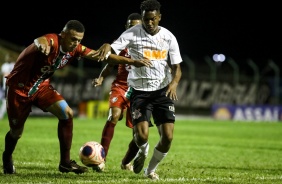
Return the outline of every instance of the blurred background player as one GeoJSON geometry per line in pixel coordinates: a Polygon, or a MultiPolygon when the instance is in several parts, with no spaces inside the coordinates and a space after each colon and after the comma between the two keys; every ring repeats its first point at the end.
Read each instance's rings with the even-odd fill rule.
{"type": "Polygon", "coordinates": [[[2,84],[1,95],[1,100],[2,102],[0,108],[0,119],[4,119],[3,118],[6,112],[6,94],[6,77],[12,70],[15,64],[15,63],[10,56],[9,52],[8,54],[5,55],[5,60],[1,67],[2,84]]]}
{"type": "MultiPolygon", "coordinates": [[[[130,65],[122,64],[118,64],[118,72],[115,79],[112,83],[109,100],[109,115],[102,132],[101,140],[101,144],[105,150],[105,155],[107,156],[111,141],[114,135],[114,130],[117,122],[123,119],[123,114],[126,109],[126,126],[133,129],[133,125],[131,120],[130,105],[129,98],[128,96],[130,92],[128,89],[127,81],[128,71],[130,69],[130,65]]],[[[128,146],[128,150],[122,161],[121,165],[121,169],[133,171],[133,168],[130,162],[132,161],[139,149],[133,139],[128,146]]],[[[105,78],[110,75],[115,65],[109,63],[104,67],[99,76],[99,78],[95,78],[92,82],[93,86],[100,86],[105,78]]],[[[128,16],[126,23],[125,28],[126,30],[142,22],[140,13],[133,13],[128,16]]],[[[130,56],[127,49],[125,49],[118,55],[130,58],[130,56]]]]}

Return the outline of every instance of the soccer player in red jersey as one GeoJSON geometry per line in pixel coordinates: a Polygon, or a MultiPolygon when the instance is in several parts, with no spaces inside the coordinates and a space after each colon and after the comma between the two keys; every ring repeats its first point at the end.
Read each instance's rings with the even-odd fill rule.
{"type": "MultiPolygon", "coordinates": [[[[118,72],[115,79],[112,83],[109,100],[109,114],[108,119],[105,124],[102,134],[101,140],[101,144],[104,148],[106,157],[107,156],[111,141],[114,135],[114,129],[118,121],[122,120],[124,110],[126,110],[126,126],[133,129],[133,125],[131,119],[129,96],[130,90],[128,87],[127,82],[128,70],[130,70],[130,65],[124,64],[118,64],[118,72]]],[[[128,150],[125,156],[122,161],[121,165],[121,169],[133,171],[133,167],[130,163],[133,159],[137,153],[139,149],[133,139],[129,145],[128,150]]],[[[107,64],[103,69],[100,74],[99,78],[94,79],[92,82],[93,86],[97,86],[101,85],[105,77],[107,77],[112,71],[115,65],[111,64],[107,64]]],[[[126,23],[125,28],[128,29],[138,24],[142,24],[141,15],[138,13],[133,13],[128,16],[126,23]]],[[[125,49],[118,55],[130,58],[130,56],[127,49],[125,49]]],[[[105,168],[100,168],[101,171],[105,168]]]]}
{"type": "Polygon", "coordinates": [[[150,66],[150,60],[136,60],[111,54],[103,56],[98,55],[99,52],[91,49],[81,44],[84,35],[85,29],[83,24],[76,20],[69,20],[66,24],[60,34],[53,33],[47,34],[35,39],[33,43],[28,46],[22,51],[17,60],[13,69],[7,77],[6,85],[7,93],[7,111],[10,128],[5,137],[5,148],[2,157],[4,174],[14,174],[16,171],[13,162],[12,156],[18,141],[22,135],[25,123],[31,111],[32,105],[36,106],[46,112],[50,112],[58,118],[58,129],[57,127],[60,151],[60,155],[59,172],[73,172],[77,174],[83,173],[87,171],[86,167],[79,166],[75,161],[70,159],[70,152],[73,134],[73,112],[61,94],[56,91],[49,82],[49,79],[57,69],[61,69],[72,61],[81,57],[96,61],[104,61],[108,63],[119,63],[132,64],[138,66],[150,66]]]}

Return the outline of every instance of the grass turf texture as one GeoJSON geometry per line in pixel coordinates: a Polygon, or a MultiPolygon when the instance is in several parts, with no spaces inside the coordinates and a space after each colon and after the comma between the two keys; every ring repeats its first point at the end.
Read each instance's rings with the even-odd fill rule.
{"type": "MultiPolygon", "coordinates": [[[[132,135],[131,130],[125,126],[124,119],[117,124],[114,137],[108,155],[105,173],[96,173],[91,170],[87,173],[79,175],[72,173],[63,174],[58,171],[59,157],[59,146],[57,136],[57,119],[48,117],[29,117],[26,123],[25,130],[22,137],[19,141],[13,156],[17,174],[13,175],[4,175],[2,170],[0,176],[0,183],[52,183],[56,184],[61,183],[116,183],[168,183],[270,183],[282,183],[282,123],[217,121],[211,120],[196,120],[192,119],[184,120],[178,120],[175,127],[174,138],[170,152],[159,166],[157,172],[160,176],[160,180],[156,182],[143,177],[143,172],[136,174],[129,172],[120,169],[120,164],[132,135]]],[[[99,142],[105,119],[74,119],[73,143],[71,151],[71,158],[81,164],[78,155],[79,148],[87,141],[95,140],[99,142]]],[[[146,167],[152,154],[155,145],[158,140],[158,136],[156,126],[150,129],[150,138],[149,136],[150,149],[149,156],[145,163],[146,167]]],[[[0,121],[0,151],[1,155],[4,148],[4,139],[5,135],[8,130],[8,123],[6,119],[0,121]]]]}

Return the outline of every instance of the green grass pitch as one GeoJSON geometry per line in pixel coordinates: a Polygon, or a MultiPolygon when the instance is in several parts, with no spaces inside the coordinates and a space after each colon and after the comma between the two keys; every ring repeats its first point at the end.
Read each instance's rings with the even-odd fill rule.
{"type": "MultiPolygon", "coordinates": [[[[52,183],[56,184],[60,183],[64,184],[69,183],[105,183],[109,184],[144,183],[232,183],[232,184],[239,183],[282,183],[282,122],[247,122],[217,121],[210,119],[194,119],[178,120],[175,125],[174,137],[171,149],[167,156],[159,166],[157,172],[160,176],[160,180],[155,182],[143,177],[143,173],[137,174],[121,170],[120,167],[121,160],[126,152],[128,144],[132,137],[131,129],[127,128],[123,119],[117,124],[114,137],[109,150],[105,172],[101,173],[96,173],[91,170],[87,173],[79,175],[72,173],[63,174],[58,171],[59,157],[59,147],[57,135],[57,119],[48,117],[31,117],[27,119],[24,133],[19,141],[13,156],[17,174],[11,175],[4,175],[2,169],[2,163],[1,161],[0,183],[52,183]]],[[[71,158],[81,164],[78,157],[78,153],[80,146],[87,141],[94,140],[100,142],[101,133],[105,122],[105,119],[74,119],[73,143],[71,151],[71,158]]],[[[151,127],[149,136],[150,150],[149,155],[145,163],[146,167],[155,145],[158,140],[158,135],[156,127],[151,127]]],[[[7,118],[0,121],[0,150],[1,156],[4,149],[4,137],[9,128],[7,118]]]]}

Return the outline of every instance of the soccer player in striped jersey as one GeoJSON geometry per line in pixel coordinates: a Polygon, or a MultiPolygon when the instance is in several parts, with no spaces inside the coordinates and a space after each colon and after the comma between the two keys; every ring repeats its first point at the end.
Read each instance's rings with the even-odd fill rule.
{"type": "Polygon", "coordinates": [[[180,64],[182,60],[178,43],[176,37],[167,29],[158,25],[161,19],[161,15],[160,11],[161,5],[157,0],[145,0],[140,5],[142,20],[142,24],[134,26],[121,34],[120,37],[111,44],[112,52],[119,54],[123,49],[127,48],[132,58],[137,59],[146,58],[150,59],[153,65],[152,67],[143,67],[137,68],[133,66],[130,68],[127,81],[132,90],[130,100],[135,136],[135,141],[139,150],[133,162],[133,169],[135,173],[140,173],[142,169],[149,150],[148,136],[149,134],[149,121],[152,114],[155,123],[161,136],[159,141],[156,145],[152,156],[147,167],[144,171],[145,176],[153,180],[158,180],[159,176],[155,172],[159,164],[166,156],[169,151],[173,139],[173,135],[175,119],[175,113],[174,100],[178,100],[176,90],[182,74],[180,64]]]}

